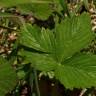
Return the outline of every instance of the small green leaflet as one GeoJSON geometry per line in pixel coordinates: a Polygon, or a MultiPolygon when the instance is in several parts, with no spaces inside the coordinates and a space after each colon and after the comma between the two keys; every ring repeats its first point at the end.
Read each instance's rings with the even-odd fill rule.
{"type": "Polygon", "coordinates": [[[6,60],[0,56],[0,96],[5,96],[5,94],[11,91],[15,86],[17,81],[16,82],[17,78],[16,73],[14,70],[13,68],[12,70],[12,66],[11,63],[6,60]]]}

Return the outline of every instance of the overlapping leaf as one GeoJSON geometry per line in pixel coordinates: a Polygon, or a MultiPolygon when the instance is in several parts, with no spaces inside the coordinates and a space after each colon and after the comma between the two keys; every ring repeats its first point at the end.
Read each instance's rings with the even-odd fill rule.
{"type": "Polygon", "coordinates": [[[90,22],[90,18],[88,14],[84,13],[78,17],[67,18],[58,25],[57,24],[56,31],[56,54],[58,55],[56,55],[59,62],[60,62],[66,58],[71,56],[76,52],[77,52],[81,49],[85,47],[90,41],[91,39],[92,41],[92,34],[90,22]]]}
{"type": "Polygon", "coordinates": [[[53,54],[57,60],[57,61],[62,62],[62,60],[63,60],[71,56],[76,52],[77,52],[82,48],[86,46],[90,42],[92,38],[92,34],[90,22],[90,18],[89,15],[84,13],[84,14],[80,15],[82,16],[71,18],[65,18],[65,20],[61,22],[61,23],[56,26],[55,32],[51,32],[53,31],[46,29],[48,30],[43,29],[41,30],[36,27],[30,25],[26,25],[26,31],[23,27],[22,29],[23,29],[21,34],[22,34],[21,38],[22,44],[26,45],[25,46],[40,50],[41,49],[42,51],[49,52],[53,54]]]}
{"type": "Polygon", "coordinates": [[[37,50],[44,50],[41,48],[40,44],[37,42],[37,38],[40,39],[38,38],[40,33],[39,33],[41,30],[38,27],[32,27],[31,25],[28,24],[28,25],[25,26],[27,28],[25,28],[24,27],[21,30],[20,42],[21,42],[21,44],[25,45],[26,46],[30,47],[30,48],[33,48],[37,50]],[[36,35],[35,35],[36,34],[36,35]],[[38,37],[37,37],[38,36],[38,37]]]}
{"type": "Polygon", "coordinates": [[[59,25],[58,23],[55,30],[54,30],[55,32],[52,31],[47,29],[47,30],[44,29],[40,30],[39,28],[35,26],[35,27],[30,25],[26,25],[26,31],[25,28],[22,28],[21,39],[21,43],[28,47],[33,48],[37,50],[44,51],[42,52],[47,52],[52,53],[49,55],[52,55],[55,60],[61,63],[64,59],[68,58],[73,55],[73,54],[77,52],[82,48],[86,46],[91,40],[92,38],[92,34],[90,22],[90,18],[88,14],[85,13],[81,15],[82,16],[71,18],[66,17],[64,21],[62,21],[59,25]]]}
{"type": "Polygon", "coordinates": [[[0,6],[5,7],[16,6],[18,10],[19,10],[24,13],[33,13],[34,16],[40,19],[47,19],[52,13],[56,7],[53,5],[58,4],[56,5],[60,4],[56,1],[54,0],[15,0],[17,1],[7,0],[8,1],[4,0],[0,0],[0,6]]]}
{"type": "Polygon", "coordinates": [[[55,69],[57,65],[57,62],[47,54],[42,53],[44,54],[31,52],[29,51],[21,50],[19,54],[22,56],[26,57],[24,61],[26,62],[33,63],[30,65],[38,70],[48,72],[46,71],[51,71],[55,69]]]}
{"type": "Polygon", "coordinates": [[[70,88],[86,88],[94,86],[96,86],[96,55],[91,55],[79,54],[75,56],[74,56],[68,60],[67,59],[64,63],[63,61],[63,65],[57,67],[55,75],[56,75],[57,79],[61,80],[60,81],[65,87],[70,88]]]}
{"type": "Polygon", "coordinates": [[[25,26],[26,28],[23,27],[21,30],[22,31],[20,36],[20,40],[21,44],[22,44],[28,47],[35,49],[39,51],[47,52],[48,53],[52,53],[54,49],[55,45],[54,36],[53,32],[48,29],[45,30],[44,28],[41,29],[36,26],[32,26],[31,24],[26,24],[25,26]]]}
{"type": "Polygon", "coordinates": [[[84,47],[90,42],[92,38],[92,34],[90,22],[90,18],[88,14],[85,13],[81,15],[82,16],[71,18],[67,18],[59,24],[56,26],[55,31],[54,33],[53,31],[46,29],[48,30],[43,29],[41,30],[36,27],[29,25],[25,25],[26,27],[26,31],[25,28],[22,28],[21,39],[22,44],[23,44],[28,47],[34,48],[34,49],[47,52],[52,53],[54,57],[57,61],[61,62],[65,59],[71,56],[75,53],[82,49],[84,47]]]}
{"type": "Polygon", "coordinates": [[[21,43],[28,47],[33,48],[37,50],[38,49],[34,47],[37,43],[40,46],[38,47],[42,49],[42,50],[39,49],[36,53],[30,53],[26,54],[26,57],[30,59],[29,61],[39,70],[44,71],[49,71],[53,70],[55,71],[55,75],[58,80],[60,80],[61,83],[64,84],[65,87],[70,88],[76,87],[77,88],[81,88],[95,86],[96,84],[96,63],[96,59],[95,61],[96,56],[94,55],[84,55],[72,56],[77,52],[78,52],[83,48],[89,44],[89,43],[92,39],[92,34],[90,22],[90,18],[88,14],[87,13],[83,13],[83,14],[77,17],[76,16],[71,18],[66,17],[60,24],[56,24],[55,30],[41,29],[43,30],[36,31],[37,30],[34,26],[32,26],[26,25],[27,31],[22,30],[21,42],[22,40],[23,42],[21,43]],[[28,42],[25,41],[30,38],[32,38],[28,42]],[[33,44],[33,38],[34,38],[36,42],[35,44],[34,42],[33,44]],[[45,53],[42,54],[42,52],[47,52],[46,53],[46,56],[45,53]],[[37,52],[40,51],[41,51],[41,53],[41,54],[37,52]],[[26,39],[24,42],[24,39],[25,37],[26,39]],[[34,27],[35,29],[35,31],[34,32],[34,27]],[[91,81],[90,82],[90,83],[87,82],[91,81]],[[28,27],[28,26],[29,26],[29,30],[28,27]],[[30,46],[31,45],[33,46],[30,46]]]}
{"type": "Polygon", "coordinates": [[[14,70],[13,71],[11,64],[10,66],[9,62],[7,62],[4,58],[0,57],[0,96],[5,96],[6,93],[9,92],[15,87],[16,83],[16,74],[14,70]]]}

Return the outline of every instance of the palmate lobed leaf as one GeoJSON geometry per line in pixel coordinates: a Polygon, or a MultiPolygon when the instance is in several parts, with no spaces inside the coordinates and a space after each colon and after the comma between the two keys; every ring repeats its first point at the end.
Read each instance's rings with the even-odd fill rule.
{"type": "Polygon", "coordinates": [[[12,67],[9,62],[4,59],[5,58],[0,57],[0,96],[5,96],[5,94],[9,92],[14,88],[16,84],[16,78],[17,80],[16,76],[17,78],[16,73],[12,68],[12,67]]]}
{"type": "Polygon", "coordinates": [[[26,31],[24,27],[22,27],[21,32],[22,30],[21,35],[21,43],[28,47],[33,48],[37,50],[44,51],[42,52],[47,52],[52,53],[49,55],[52,55],[54,59],[60,63],[64,60],[68,58],[74,54],[75,53],[79,51],[83,48],[87,46],[91,41],[93,37],[92,30],[91,32],[90,18],[88,14],[86,13],[84,13],[80,16],[76,17],[76,16],[72,18],[68,18],[68,17],[59,24],[57,24],[55,29],[53,33],[53,31],[48,29],[44,29],[44,27],[41,31],[38,27],[34,26],[29,25],[31,24],[24,25],[26,26],[26,31]]]}
{"type": "Polygon", "coordinates": [[[96,86],[96,55],[89,54],[85,55],[87,54],[76,54],[78,55],[74,56],[71,58],[67,60],[62,63],[63,65],[57,67],[56,71],[55,69],[55,74],[57,79],[60,80],[60,81],[65,87],[70,88],[86,88],[94,86],[96,86]]]}
{"type": "Polygon", "coordinates": [[[37,53],[30,53],[29,51],[28,55],[25,51],[26,56],[25,54],[24,56],[29,59],[26,59],[33,64],[36,68],[37,69],[41,71],[49,71],[54,70],[55,74],[55,77],[67,88],[82,88],[94,86],[96,85],[96,63],[96,59],[95,61],[96,56],[91,54],[91,55],[86,54],[88,55],[82,54],[83,55],[77,54],[77,56],[73,56],[74,54],[78,52],[83,48],[89,44],[89,43],[92,39],[93,35],[91,30],[90,19],[89,15],[87,13],[83,13],[83,14],[77,17],[71,18],[66,17],[60,24],[56,24],[56,26],[54,30],[44,29],[44,28],[38,31],[36,31],[37,29],[34,30],[35,27],[30,25],[26,25],[27,31],[22,31],[21,41],[23,41],[25,36],[26,39],[26,41],[21,43],[24,44],[26,46],[34,49],[37,50],[34,46],[35,46],[35,44],[38,44],[41,49],[43,49],[44,50],[39,50],[38,49],[37,53]],[[31,39],[27,42],[26,42],[29,38],[34,38],[36,41],[36,43],[33,43],[33,40],[31,39]],[[46,53],[40,54],[38,53],[38,51],[44,52],[46,53]],[[31,33],[30,34],[30,35],[27,34],[31,33]],[[30,43],[30,45],[29,45],[29,41],[30,43]],[[33,46],[30,47],[30,46],[31,45],[33,46]],[[90,84],[89,82],[90,80],[90,84]]]}

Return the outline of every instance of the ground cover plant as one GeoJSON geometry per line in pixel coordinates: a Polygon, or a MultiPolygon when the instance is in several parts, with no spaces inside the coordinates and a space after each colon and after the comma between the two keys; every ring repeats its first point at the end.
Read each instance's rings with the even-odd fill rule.
{"type": "Polygon", "coordinates": [[[79,1],[79,0],[74,1],[62,0],[14,0],[16,1],[8,0],[0,0],[0,57],[0,96],[84,96],[95,96],[96,76],[96,54],[95,39],[96,23],[95,1],[89,0],[83,0],[79,1]],[[75,89],[76,90],[74,94],[71,91],[75,89]],[[51,87],[48,85],[50,83],[51,87]],[[48,82],[45,81],[48,80],[48,82]]]}

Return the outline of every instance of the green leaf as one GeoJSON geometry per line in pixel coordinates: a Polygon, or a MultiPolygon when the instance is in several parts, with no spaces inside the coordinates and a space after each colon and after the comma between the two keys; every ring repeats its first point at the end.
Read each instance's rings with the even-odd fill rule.
{"type": "Polygon", "coordinates": [[[27,28],[22,27],[21,29],[20,42],[22,44],[30,48],[32,48],[39,51],[46,52],[48,53],[49,51],[50,53],[53,52],[54,49],[53,49],[55,45],[54,43],[55,41],[54,40],[54,36],[53,32],[50,31],[52,30],[42,28],[41,30],[40,28],[36,26],[32,26],[31,24],[26,24],[25,27],[27,28]]]}
{"type": "Polygon", "coordinates": [[[37,3],[33,3],[31,4],[26,4],[18,5],[17,8],[23,13],[32,13],[34,17],[38,18],[39,19],[45,20],[46,19],[51,15],[54,10],[53,11],[49,3],[39,3],[41,4],[37,3]]]}
{"type": "Polygon", "coordinates": [[[67,3],[67,0],[59,0],[61,5],[63,9],[64,14],[67,13],[69,15],[67,3]]]}
{"type": "Polygon", "coordinates": [[[94,86],[96,85],[96,56],[94,55],[88,55],[81,54],[83,55],[72,56],[76,53],[80,51],[80,50],[88,45],[92,39],[93,35],[91,30],[90,17],[87,13],[84,13],[79,16],[77,16],[70,18],[66,17],[60,24],[56,23],[56,26],[54,30],[51,30],[42,28],[41,30],[36,27],[37,26],[26,25],[27,32],[25,29],[24,29],[21,34],[23,34],[21,37],[22,44],[23,44],[28,47],[36,49],[36,50],[39,49],[38,51],[34,52],[24,52],[20,54],[24,56],[25,56],[26,60],[31,63],[32,63],[32,67],[34,67],[38,70],[43,71],[48,71],[55,70],[55,75],[56,77],[65,87],[70,88],[75,88],[73,87],[80,88],[84,88],[94,86]],[[41,52],[47,52],[46,54],[41,52]],[[24,42],[23,40],[26,38],[26,39],[24,42]],[[37,44],[38,46],[34,45],[37,44]],[[28,43],[27,41],[28,39],[28,43]],[[34,41],[36,42],[33,42],[34,41]]]}
{"type": "Polygon", "coordinates": [[[18,78],[20,79],[24,79],[26,75],[27,74],[23,71],[25,70],[19,70],[17,73],[18,78]]]}
{"type": "Polygon", "coordinates": [[[30,52],[24,50],[20,51],[20,55],[25,57],[25,63],[26,61],[32,64],[32,67],[36,68],[38,70],[43,71],[47,71],[45,72],[50,71],[51,71],[55,69],[57,65],[57,61],[56,63],[48,54],[42,54],[30,52]]]}
{"type": "MultiPolygon", "coordinates": [[[[53,53],[54,51],[55,43],[55,39],[54,34],[51,30],[42,28],[41,33],[41,34],[40,38],[38,42],[39,42],[40,46],[42,46],[42,47],[46,52],[53,53]]],[[[50,53],[50,55],[51,55],[51,54],[50,53]]]]}
{"type": "Polygon", "coordinates": [[[7,0],[7,3],[6,0],[0,0],[0,6],[2,6],[6,7],[7,5],[7,7],[16,6],[17,5],[18,6],[20,4],[24,4],[37,3],[51,3],[49,2],[53,0],[18,0],[14,1],[10,0],[7,0]]]}
{"type": "Polygon", "coordinates": [[[88,45],[88,44],[92,39],[92,34],[90,20],[91,22],[90,17],[87,13],[84,13],[79,16],[77,16],[70,18],[68,18],[68,17],[63,20],[59,25],[58,23],[55,30],[56,38],[56,53],[57,59],[59,62],[63,62],[61,61],[63,60],[70,57],[71,56],[75,53],[79,51],[83,48],[88,45]]]}
{"type": "Polygon", "coordinates": [[[15,87],[16,83],[16,76],[17,78],[16,73],[12,68],[12,67],[9,62],[4,59],[5,58],[0,57],[0,96],[5,96],[5,94],[9,92],[15,87]]]}
{"type": "Polygon", "coordinates": [[[64,62],[63,61],[63,65],[57,67],[57,69],[55,71],[55,75],[58,80],[67,88],[86,88],[94,86],[96,86],[96,55],[88,54],[87,55],[83,54],[78,54],[69,59],[64,62]]]}
{"type": "Polygon", "coordinates": [[[16,6],[18,10],[19,9],[21,12],[26,13],[31,13],[36,17],[40,19],[44,19],[43,20],[48,18],[56,8],[57,6],[54,5],[58,4],[56,5],[60,4],[58,2],[54,0],[55,1],[51,0],[18,0],[14,1],[10,0],[7,0],[7,3],[6,0],[0,0],[0,6],[5,7],[9,7],[16,6]]]}
{"type": "Polygon", "coordinates": [[[28,47],[38,50],[43,50],[40,45],[37,41],[38,38],[41,30],[37,27],[35,26],[30,25],[32,24],[26,24],[25,27],[27,28],[24,28],[24,25],[21,29],[20,39],[20,43],[28,47]],[[25,38],[26,38],[26,39],[25,40],[25,38]]]}

